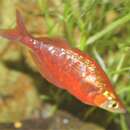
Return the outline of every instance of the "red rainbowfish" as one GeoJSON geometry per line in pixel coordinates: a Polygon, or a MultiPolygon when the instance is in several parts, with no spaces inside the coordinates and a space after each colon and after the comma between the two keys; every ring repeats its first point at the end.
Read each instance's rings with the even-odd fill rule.
{"type": "Polygon", "coordinates": [[[30,48],[35,61],[38,66],[39,69],[42,76],[51,83],[62,89],[66,90],[67,91],[72,95],[78,99],[83,103],[99,107],[112,112],[118,113],[122,113],[126,112],[126,110],[120,99],[118,97],[114,90],[110,81],[107,76],[102,69],[96,62],[94,59],[93,59],[88,55],[78,49],[74,48],[71,48],[68,43],[64,40],[56,38],[47,38],[49,37],[35,38],[33,37],[27,32],[23,22],[23,20],[19,12],[17,10],[16,14],[16,18],[17,24],[16,28],[8,30],[0,30],[0,36],[4,37],[8,39],[22,42],[25,45],[30,48]]]}

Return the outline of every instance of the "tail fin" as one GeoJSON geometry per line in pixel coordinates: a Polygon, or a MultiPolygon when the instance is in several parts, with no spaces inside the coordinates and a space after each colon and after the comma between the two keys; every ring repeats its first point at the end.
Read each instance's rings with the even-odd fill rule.
{"type": "Polygon", "coordinates": [[[21,15],[17,9],[16,11],[16,24],[17,24],[15,28],[13,29],[6,29],[8,30],[4,29],[0,29],[0,36],[1,36],[10,40],[18,40],[23,36],[29,35],[28,34],[24,25],[23,19],[21,15]]]}

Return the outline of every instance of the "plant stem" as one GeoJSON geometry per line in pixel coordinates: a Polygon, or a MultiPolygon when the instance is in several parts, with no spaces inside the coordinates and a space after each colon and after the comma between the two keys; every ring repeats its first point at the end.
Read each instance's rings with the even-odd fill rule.
{"type": "Polygon", "coordinates": [[[124,24],[130,20],[130,13],[128,13],[128,14],[116,21],[109,25],[104,29],[93,36],[90,37],[87,41],[86,45],[93,44],[94,42],[102,37],[108,33],[119,27],[120,25],[124,24]]]}
{"type": "MultiPolygon", "coordinates": [[[[124,53],[121,57],[121,58],[117,66],[116,71],[119,71],[121,68],[124,62],[125,58],[125,54],[124,53]]],[[[115,74],[113,77],[113,82],[115,83],[117,80],[119,76],[119,74],[115,74]]]]}

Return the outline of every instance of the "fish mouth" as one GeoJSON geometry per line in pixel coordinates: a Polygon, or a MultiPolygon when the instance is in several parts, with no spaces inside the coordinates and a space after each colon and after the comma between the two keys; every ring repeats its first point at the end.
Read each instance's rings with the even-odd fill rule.
{"type": "Polygon", "coordinates": [[[127,113],[127,111],[123,104],[118,103],[118,106],[116,107],[112,107],[110,106],[111,102],[109,100],[105,102],[99,107],[101,108],[114,113],[118,113],[122,114],[120,113],[124,114],[122,113],[127,113]]]}
{"type": "Polygon", "coordinates": [[[101,107],[104,109],[110,112],[119,114],[123,114],[127,113],[127,110],[124,108],[112,109],[105,108],[101,107]]]}
{"type": "Polygon", "coordinates": [[[113,109],[109,109],[103,108],[106,110],[110,112],[119,114],[123,114],[127,113],[127,110],[124,108],[113,109]]]}
{"type": "Polygon", "coordinates": [[[123,114],[127,113],[127,110],[124,108],[120,108],[111,112],[123,114]]]}
{"type": "Polygon", "coordinates": [[[128,112],[127,109],[124,108],[120,110],[120,113],[127,113],[128,112]]]}

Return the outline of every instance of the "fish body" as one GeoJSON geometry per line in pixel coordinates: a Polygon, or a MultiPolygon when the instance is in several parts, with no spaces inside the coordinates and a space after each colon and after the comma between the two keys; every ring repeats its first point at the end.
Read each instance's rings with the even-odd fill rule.
{"type": "Polygon", "coordinates": [[[36,38],[32,37],[26,30],[25,26],[24,26],[22,18],[19,12],[17,10],[16,17],[17,25],[15,29],[7,30],[0,30],[0,36],[2,36],[8,39],[12,40],[16,40],[21,42],[25,45],[31,49],[31,52],[34,59],[39,69],[39,71],[44,78],[56,86],[67,91],[78,99],[83,103],[99,107],[112,112],[123,113],[126,111],[124,106],[123,104],[117,95],[110,81],[105,73],[95,60],[85,53],[75,48],[71,48],[69,44],[65,40],[57,38],[47,38],[49,37],[36,38]]]}

